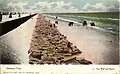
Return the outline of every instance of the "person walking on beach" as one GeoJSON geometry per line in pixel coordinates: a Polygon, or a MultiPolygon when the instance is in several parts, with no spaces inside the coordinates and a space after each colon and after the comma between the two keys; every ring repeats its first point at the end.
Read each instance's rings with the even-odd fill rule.
{"type": "Polygon", "coordinates": [[[92,25],[90,26],[95,26],[95,23],[93,22],[89,23],[92,25]]]}
{"type": "Polygon", "coordinates": [[[58,18],[56,15],[56,20],[58,18]]]}
{"type": "Polygon", "coordinates": [[[55,21],[55,24],[58,24],[58,21],[55,21]]]}
{"type": "Polygon", "coordinates": [[[69,24],[69,26],[73,26],[73,22],[69,22],[68,26],[69,24]]]}
{"type": "Polygon", "coordinates": [[[0,23],[2,20],[2,15],[0,11],[0,23]]]}
{"type": "Polygon", "coordinates": [[[87,21],[83,21],[83,26],[87,26],[87,21]]]}

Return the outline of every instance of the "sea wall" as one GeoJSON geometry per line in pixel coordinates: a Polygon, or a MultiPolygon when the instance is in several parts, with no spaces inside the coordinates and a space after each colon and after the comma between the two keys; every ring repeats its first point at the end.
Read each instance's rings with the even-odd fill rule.
{"type": "MultiPolygon", "coordinates": [[[[4,35],[0,36],[0,62],[1,64],[28,64],[28,54],[27,53],[28,53],[29,45],[30,45],[30,42],[32,37],[33,29],[34,29],[36,22],[37,15],[34,16],[32,15],[32,16],[28,16],[24,18],[23,16],[23,19],[21,18],[21,19],[17,19],[17,21],[16,20],[12,20],[13,22],[9,21],[9,23],[11,22],[11,23],[13,23],[14,26],[11,29],[10,26],[9,27],[7,25],[12,25],[12,24],[5,24],[6,26],[4,26],[4,29],[2,31],[5,33],[4,35]],[[20,24],[20,21],[22,21],[22,22],[25,21],[24,23],[20,24]],[[6,30],[6,28],[8,28],[8,30],[6,30]],[[12,30],[12,31],[9,31],[9,30],[12,30]],[[30,19],[28,19],[29,17],[30,19]],[[27,21],[25,21],[26,19],[27,21]],[[19,21],[19,23],[17,21],[19,21]],[[15,25],[17,25],[16,27],[15,25]],[[13,28],[15,28],[14,30],[13,28]],[[6,31],[6,32],[4,32],[4,31],[6,31]],[[8,33],[7,31],[9,31],[8,33]],[[17,26],[19,26],[17,27],[17,26]],[[33,16],[33,17],[32,16],[33,16]],[[30,17],[31,17],[31,18],[30,17]],[[10,29],[9,29],[10,28],[10,29]],[[5,29],[5,30],[4,29],[5,29]],[[12,30],[13,29],[13,30],[12,30]],[[7,32],[7,33],[6,33],[7,32]]],[[[4,24],[2,24],[3,26],[4,24]]],[[[8,22],[5,22],[8,23],[8,22]]]]}
{"type": "Polygon", "coordinates": [[[37,14],[33,14],[31,15],[30,15],[16,19],[10,20],[12,21],[5,21],[7,22],[0,23],[0,36],[2,36],[2,35],[7,33],[7,32],[11,31],[16,28],[29,19],[35,15],[37,14]]]}

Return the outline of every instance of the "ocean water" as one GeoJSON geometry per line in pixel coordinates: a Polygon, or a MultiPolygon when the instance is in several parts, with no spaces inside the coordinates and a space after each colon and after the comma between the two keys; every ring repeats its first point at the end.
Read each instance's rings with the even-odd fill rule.
{"type": "Polygon", "coordinates": [[[117,18],[111,18],[105,17],[107,18],[97,17],[83,16],[73,15],[69,15],[65,14],[67,15],[63,14],[54,14],[56,15],[53,14],[48,16],[53,17],[58,16],[58,20],[59,19],[66,21],[73,21],[73,22],[78,24],[82,24],[82,23],[84,20],[87,21],[88,26],[92,27],[90,25],[91,22],[94,22],[96,26],[92,28],[94,28],[104,30],[111,32],[118,35],[119,33],[119,22],[120,20],[117,18]]]}
{"type": "Polygon", "coordinates": [[[71,20],[76,21],[80,23],[82,23],[85,19],[87,22],[89,26],[90,24],[90,22],[94,22],[96,26],[97,27],[102,28],[108,31],[113,32],[116,34],[118,34],[119,30],[119,19],[105,18],[89,17],[83,16],[67,15],[59,15],[59,17],[60,17],[71,20]]]}

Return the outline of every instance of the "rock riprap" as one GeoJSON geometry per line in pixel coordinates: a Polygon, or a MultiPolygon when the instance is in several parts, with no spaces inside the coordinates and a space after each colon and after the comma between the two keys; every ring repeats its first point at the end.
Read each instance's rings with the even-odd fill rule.
{"type": "Polygon", "coordinates": [[[57,27],[53,26],[52,23],[51,23],[44,18],[46,17],[43,17],[43,16],[39,14],[37,20],[35,28],[33,32],[33,36],[31,40],[30,47],[29,52],[28,50],[29,56],[29,64],[76,64],[76,62],[79,64],[92,64],[91,62],[84,59],[76,59],[79,54],[80,57],[81,51],[76,47],[78,46],[74,46],[71,42],[68,41],[66,36],[62,35],[58,30],[57,27]]]}

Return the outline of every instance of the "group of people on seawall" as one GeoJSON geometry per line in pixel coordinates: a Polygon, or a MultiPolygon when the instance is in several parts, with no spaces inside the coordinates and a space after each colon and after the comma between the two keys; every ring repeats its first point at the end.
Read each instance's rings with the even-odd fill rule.
{"type": "MultiPolygon", "coordinates": [[[[14,14],[10,13],[9,16],[9,18],[12,18],[12,15],[14,14]]],[[[18,17],[21,17],[20,13],[18,13],[18,17]]]]}
{"type": "Polygon", "coordinates": [[[0,23],[2,21],[3,17],[3,15],[9,15],[8,18],[12,18],[12,15],[14,15],[18,14],[18,17],[21,17],[21,13],[20,12],[16,13],[9,12],[11,13],[8,12],[4,13],[6,12],[1,13],[3,12],[0,12],[0,23]]]}

